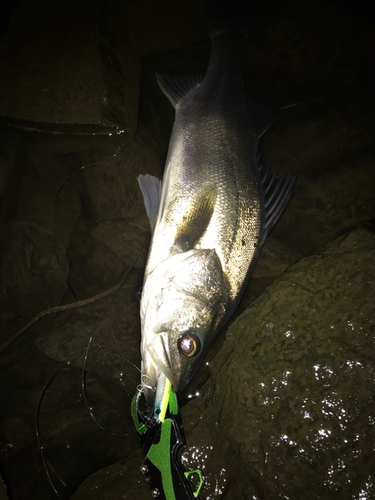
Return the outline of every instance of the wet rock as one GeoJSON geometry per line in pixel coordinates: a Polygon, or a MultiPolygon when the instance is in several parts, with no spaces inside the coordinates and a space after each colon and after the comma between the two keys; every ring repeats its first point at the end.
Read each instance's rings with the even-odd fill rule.
{"type": "Polygon", "coordinates": [[[0,95],[2,104],[0,114],[16,118],[51,123],[86,123],[119,124],[135,132],[137,114],[139,59],[135,58],[127,40],[121,33],[114,34],[105,9],[100,9],[100,5],[78,5],[73,2],[61,5],[44,2],[36,8],[26,2],[20,2],[13,10],[11,20],[0,45],[1,61],[0,95]],[[52,72],[46,68],[53,68],[52,72]]]}
{"type": "MultiPolygon", "coordinates": [[[[242,299],[232,318],[233,320],[237,317],[249,307],[255,299],[261,295],[268,286],[290,266],[302,258],[302,254],[297,250],[289,246],[276,238],[269,236],[265,243],[251,279],[242,299]]],[[[285,216],[288,220],[289,213],[287,212],[285,216]]]]}
{"type": "Polygon", "coordinates": [[[134,380],[134,388],[139,382],[139,373],[127,359],[139,360],[140,331],[139,304],[135,299],[136,290],[141,284],[138,274],[135,278],[130,277],[123,283],[116,284],[110,288],[80,301],[66,305],[66,310],[59,313],[52,323],[45,328],[36,341],[37,348],[46,356],[60,363],[67,363],[80,369],[85,369],[92,373],[100,374],[104,378],[124,378],[130,385],[134,380]]]}
{"type": "Polygon", "coordinates": [[[77,228],[72,239],[68,254],[70,264],[69,283],[72,291],[74,295],[66,299],[71,300],[98,294],[98,290],[104,290],[112,287],[116,282],[120,283],[126,272],[127,267],[124,265],[124,261],[117,257],[115,253],[110,249],[108,245],[94,239],[91,232],[96,229],[96,224],[92,221],[81,218],[77,225],[77,228]]]}
{"type": "Polygon", "coordinates": [[[295,250],[280,242],[271,236],[267,238],[267,239],[262,250],[261,257],[258,262],[251,278],[276,278],[282,274],[285,270],[300,259],[303,256],[295,250]]]}
{"type": "Polygon", "coordinates": [[[89,206],[95,220],[101,223],[118,219],[127,219],[145,213],[142,196],[137,181],[137,176],[141,173],[148,173],[161,178],[163,169],[161,158],[143,137],[136,136],[131,142],[123,142],[112,148],[98,151],[90,151],[85,163],[89,168],[84,168],[82,174],[89,206]]]}
{"type": "MultiPolygon", "coordinates": [[[[12,208],[10,204],[5,205],[2,215],[5,220],[13,211],[17,213],[2,227],[1,258],[2,301],[13,304],[15,322],[9,324],[10,331],[25,323],[42,310],[60,304],[67,287],[67,281],[69,273],[69,265],[66,254],[76,228],[81,211],[80,197],[74,187],[68,183],[59,184],[49,176],[41,175],[32,165],[28,165],[19,179],[19,192],[20,196],[17,206],[12,208]]],[[[4,313],[8,307],[4,305],[4,313]]]]}
{"type": "Polygon", "coordinates": [[[3,228],[3,239],[1,247],[2,266],[2,280],[3,300],[14,303],[16,314],[20,319],[24,316],[28,319],[51,304],[59,304],[67,288],[66,281],[68,274],[68,264],[65,257],[54,245],[52,227],[31,219],[24,219],[20,216],[14,219],[3,228]]]}
{"type": "Polygon", "coordinates": [[[52,242],[56,248],[56,252],[65,255],[69,246],[77,225],[81,212],[81,203],[79,195],[73,186],[66,182],[56,182],[53,178],[53,166],[47,175],[37,172],[34,166],[29,166],[23,173],[22,180],[20,184],[20,198],[17,209],[19,219],[22,218],[34,221],[47,228],[48,227],[52,233],[52,242]]]}
{"type": "Polygon", "coordinates": [[[92,232],[93,238],[109,247],[113,253],[123,260],[127,264],[139,268],[144,268],[146,263],[150,238],[149,224],[146,215],[126,220],[109,221],[94,228],[92,232]]]}
{"type": "Polygon", "coordinates": [[[59,191],[54,201],[52,219],[54,228],[56,228],[54,233],[57,241],[61,247],[63,253],[66,254],[71,243],[72,238],[76,229],[79,218],[81,214],[81,203],[80,198],[76,190],[69,183],[65,183],[59,191]]]}
{"type": "Polygon", "coordinates": [[[219,498],[218,491],[225,492],[225,498],[353,498],[362,493],[373,497],[374,452],[373,445],[374,423],[372,413],[375,380],[373,363],[375,329],[373,315],[375,292],[375,235],[361,228],[336,240],[321,251],[298,262],[279,278],[228,330],[225,341],[211,365],[212,379],[204,389],[209,401],[199,400],[183,408],[183,417],[187,434],[189,468],[202,466],[210,472],[202,497],[219,498]],[[223,446],[232,452],[223,454],[223,446]]]}
{"type": "Polygon", "coordinates": [[[31,428],[29,424],[22,419],[18,417],[9,417],[4,424],[4,436],[6,441],[6,445],[11,449],[12,453],[17,453],[20,449],[33,443],[34,437],[34,429],[31,428]]]}
{"type": "Polygon", "coordinates": [[[123,127],[130,136],[136,131],[139,90],[139,80],[141,56],[147,53],[168,49],[202,35],[204,23],[200,3],[196,0],[193,5],[176,7],[175,2],[156,9],[152,3],[138,5],[133,2],[112,1],[110,7],[106,2],[98,1],[78,4],[70,1],[60,5],[43,2],[37,6],[31,3],[23,1],[14,6],[9,24],[0,42],[0,115],[25,120],[48,123],[52,131],[55,124],[101,124],[108,127],[113,125],[123,127]]]}
{"type": "Polygon", "coordinates": [[[302,8],[298,0],[290,0],[284,3],[269,24],[261,46],[256,45],[252,55],[255,60],[264,67],[276,69],[283,73],[288,73],[289,80],[299,80],[312,87],[316,85],[330,87],[340,85],[348,78],[349,85],[355,77],[355,52],[352,48],[354,41],[350,23],[347,18],[332,5],[322,2],[305,1],[302,8]],[[325,50],[329,46],[331,50],[325,50]],[[307,77],[309,82],[304,81],[307,77]]]}
{"type": "MultiPolygon", "coordinates": [[[[43,310],[60,305],[62,301],[71,302],[109,288],[134,266],[139,268],[144,265],[150,236],[141,193],[136,180],[138,174],[148,172],[161,176],[162,165],[159,157],[145,139],[138,136],[132,141],[124,141],[122,137],[107,144],[105,148],[100,145],[88,148],[84,139],[80,151],[59,152],[59,141],[47,141],[38,134],[34,139],[22,144],[22,138],[18,136],[19,155],[5,153],[12,161],[17,185],[12,191],[18,191],[18,204],[11,204],[11,196],[6,197],[2,212],[3,219],[10,219],[3,228],[3,238],[1,243],[2,275],[0,312],[2,320],[7,323],[12,334],[43,310]],[[119,232],[117,225],[119,221],[124,230],[119,232]]],[[[77,149],[77,141],[73,141],[73,149],[77,149]]],[[[5,193],[10,186],[4,186],[5,193]]]]}
{"type": "Polygon", "coordinates": [[[7,489],[5,485],[4,481],[2,477],[0,477],[0,500],[8,500],[7,489]]]}
{"type": "Polygon", "coordinates": [[[373,217],[375,213],[375,199],[373,195],[373,186],[375,182],[375,175],[372,167],[374,160],[371,129],[367,123],[372,122],[366,98],[348,96],[345,112],[337,105],[337,96],[331,95],[323,98],[319,104],[312,102],[293,108],[282,110],[280,114],[280,121],[284,121],[284,127],[273,127],[265,138],[267,164],[298,173],[298,178],[290,205],[273,232],[272,236],[303,254],[308,255],[333,239],[373,217]],[[288,158],[285,157],[285,143],[289,144],[288,158]],[[296,118],[299,124],[297,128],[293,123],[296,118]]]}
{"type": "Polygon", "coordinates": [[[141,450],[136,450],[129,458],[126,462],[112,465],[93,474],[87,478],[71,497],[71,500],[127,500],[125,499],[149,500],[150,496],[149,490],[140,471],[139,463],[142,462],[142,454],[141,450]]]}

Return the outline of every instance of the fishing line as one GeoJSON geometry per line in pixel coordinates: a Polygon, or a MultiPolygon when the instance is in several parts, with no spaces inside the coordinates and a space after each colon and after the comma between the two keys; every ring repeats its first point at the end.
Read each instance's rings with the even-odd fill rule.
{"type": "MultiPolygon", "coordinates": [[[[134,429],[122,430],[114,429],[103,423],[90,403],[87,391],[86,382],[87,366],[89,358],[90,350],[94,341],[103,354],[108,363],[116,373],[120,371],[110,358],[107,351],[96,338],[96,334],[105,316],[135,267],[146,243],[148,236],[146,231],[142,245],[131,266],[125,272],[119,283],[107,290],[88,299],[78,300],[76,294],[63,269],[63,264],[59,255],[60,247],[55,230],[54,221],[56,214],[56,206],[57,200],[66,184],[74,175],[87,169],[105,163],[101,161],[95,161],[82,166],[67,175],[57,190],[53,199],[51,219],[54,254],[59,267],[63,273],[66,284],[74,299],[73,303],[51,308],[40,313],[7,342],[7,346],[17,338],[35,322],[46,314],[54,312],[56,313],[67,309],[80,307],[98,300],[108,295],[113,294],[100,316],[86,348],[83,361],[80,380],[81,394],[85,408],[96,426],[111,436],[126,437],[137,434],[134,429]]],[[[48,382],[44,388],[38,404],[36,418],[36,435],[44,469],[51,487],[59,499],[63,498],[60,493],[61,488],[68,489],[67,485],[59,475],[45,454],[40,431],[42,405],[48,390],[56,379],[59,373],[67,372],[69,368],[64,368],[61,372],[57,372],[48,382]]],[[[116,377],[116,381],[120,383],[131,403],[132,398],[122,377],[116,377]]],[[[139,372],[141,371],[130,359],[124,359],[128,363],[139,372]]],[[[115,149],[114,156],[119,152],[121,145],[115,149]]],[[[65,415],[65,431],[69,427],[65,415]]],[[[67,255],[67,250],[62,253],[67,255]]]]}
{"type": "MultiPolygon", "coordinates": [[[[54,252],[59,266],[62,272],[63,271],[60,260],[58,254],[56,250],[56,242],[54,228],[54,222],[53,224],[55,205],[56,201],[63,188],[68,181],[74,175],[81,171],[85,170],[86,168],[101,164],[104,162],[102,161],[98,161],[84,165],[80,167],[67,176],[60,185],[54,197],[52,204],[51,222],[52,228],[53,240],[53,244],[54,252]]],[[[76,301],[75,294],[68,280],[65,280],[67,285],[73,296],[76,301]]],[[[121,148],[119,147],[117,151],[121,148]]]]}
{"type": "MultiPolygon", "coordinates": [[[[68,309],[82,306],[93,302],[113,293],[113,295],[101,315],[98,321],[93,334],[90,338],[84,357],[81,376],[81,381],[82,395],[86,409],[87,409],[92,420],[98,427],[110,435],[125,437],[135,433],[135,430],[129,431],[122,431],[114,430],[102,424],[91,408],[86,394],[85,375],[89,352],[94,336],[109,308],[127,280],[137,261],[142,251],[141,249],[129,270],[125,274],[119,283],[104,292],[89,298],[78,301],[73,289],[69,282],[69,280],[65,279],[66,283],[74,298],[75,302],[61,306],[54,307],[48,310],[42,311],[5,344],[8,345],[21,335],[28,328],[36,321],[46,314],[52,312],[57,312],[68,309]]],[[[58,374],[63,372],[57,372],[49,381],[44,388],[38,404],[36,419],[36,434],[43,465],[49,482],[54,492],[60,499],[62,498],[58,490],[58,484],[62,487],[67,487],[66,483],[62,480],[45,455],[40,433],[40,415],[42,404],[47,391],[51,386],[58,374]]],[[[54,197],[51,217],[51,221],[53,237],[53,246],[56,259],[61,270],[63,270],[61,262],[58,255],[56,235],[54,229],[54,218],[56,201],[64,186],[73,175],[90,167],[104,163],[98,161],[82,166],[67,176],[59,187],[54,197]]],[[[97,344],[111,365],[113,365],[104,349],[96,339],[97,344]]],[[[129,393],[122,380],[120,380],[121,385],[131,401],[129,393]]],[[[139,368],[129,360],[125,360],[139,371],[139,368]]],[[[148,236],[146,233],[142,246],[142,249],[148,236]]],[[[68,371],[67,367],[62,371],[68,371]]],[[[6,347],[4,344],[2,348],[6,347]]]]}
{"type": "Polygon", "coordinates": [[[67,486],[65,482],[61,478],[49,461],[45,456],[44,449],[41,438],[40,433],[39,422],[42,403],[46,393],[57,376],[64,371],[67,371],[67,369],[63,369],[60,371],[55,373],[50,379],[44,387],[40,398],[39,399],[36,412],[36,416],[35,429],[39,451],[41,455],[42,462],[48,479],[51,487],[60,500],[64,497],[62,497],[55,486],[51,473],[52,472],[61,485],[66,488],[67,486]]]}
{"type": "Polygon", "coordinates": [[[75,302],[68,304],[53,307],[42,311],[35,316],[24,326],[5,342],[0,346],[0,353],[7,347],[12,343],[23,333],[28,329],[35,323],[44,316],[48,314],[55,313],[75,308],[81,307],[99,300],[105,297],[111,293],[116,291],[123,283],[123,279],[120,284],[121,285],[116,285],[105,291],[94,296],[75,302]]]}
{"type": "MultiPolygon", "coordinates": [[[[94,412],[88,401],[86,391],[86,366],[89,350],[93,339],[93,335],[89,340],[89,342],[85,354],[82,369],[81,383],[82,393],[86,408],[90,416],[97,426],[104,431],[112,435],[117,436],[125,437],[135,433],[133,430],[128,432],[114,430],[109,428],[100,422],[99,421],[94,412]]],[[[121,378],[119,378],[120,383],[130,400],[132,399],[128,391],[121,378]]],[[[101,344],[97,343],[98,347],[100,348],[111,365],[114,366],[107,354],[102,347],[101,344]]],[[[133,363],[129,360],[125,360],[133,366],[140,372],[140,369],[133,363]]]]}
{"type": "MultiPolygon", "coordinates": [[[[88,403],[86,392],[85,376],[86,368],[90,347],[101,322],[126,281],[131,272],[134,268],[142,251],[140,250],[130,269],[123,279],[110,301],[105,308],[100,317],[93,333],[89,340],[83,361],[81,383],[82,393],[88,412],[95,423],[103,430],[113,435],[126,436],[134,433],[132,432],[125,433],[122,431],[114,431],[101,424],[88,403]]],[[[111,366],[114,367],[114,365],[98,340],[95,339],[97,345],[101,350],[111,366]]],[[[120,382],[131,402],[132,398],[123,382],[122,378],[118,378],[120,382]]],[[[141,369],[128,359],[124,360],[129,363],[141,373],[141,369]]],[[[145,236],[142,248],[146,240],[147,236],[145,236]]]]}

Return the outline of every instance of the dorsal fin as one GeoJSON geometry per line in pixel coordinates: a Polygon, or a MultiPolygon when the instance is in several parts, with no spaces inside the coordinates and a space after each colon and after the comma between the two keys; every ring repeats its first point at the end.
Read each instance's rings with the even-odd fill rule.
{"type": "Polygon", "coordinates": [[[162,183],[159,179],[149,174],[144,175],[139,175],[137,179],[142,193],[145,207],[148,218],[150,224],[151,232],[153,232],[154,227],[160,201],[160,198],[162,183]]]}
{"type": "Polygon", "coordinates": [[[202,80],[202,76],[194,74],[191,75],[172,77],[164,75],[156,74],[156,78],[160,88],[170,101],[174,108],[179,104],[194,90],[199,86],[202,80]]]}
{"type": "Polygon", "coordinates": [[[262,183],[265,205],[265,224],[262,244],[266,238],[278,221],[285,209],[292,195],[292,189],[297,176],[296,174],[286,174],[278,175],[277,172],[272,172],[264,166],[261,160],[261,156],[258,156],[259,162],[258,164],[262,183]]]}

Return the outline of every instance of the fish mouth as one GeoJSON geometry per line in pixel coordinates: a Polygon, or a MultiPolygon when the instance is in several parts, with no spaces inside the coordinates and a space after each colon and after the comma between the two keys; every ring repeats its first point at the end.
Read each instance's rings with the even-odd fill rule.
{"type": "Polygon", "coordinates": [[[148,404],[152,404],[159,381],[161,372],[171,383],[175,390],[178,386],[177,379],[170,365],[168,353],[168,344],[165,342],[163,334],[156,334],[147,347],[146,356],[144,360],[145,361],[142,372],[143,385],[145,397],[148,404]]]}

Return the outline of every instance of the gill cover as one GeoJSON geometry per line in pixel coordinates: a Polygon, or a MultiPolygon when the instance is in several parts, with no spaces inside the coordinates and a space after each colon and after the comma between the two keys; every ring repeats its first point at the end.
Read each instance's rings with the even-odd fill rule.
{"type": "Polygon", "coordinates": [[[199,300],[210,306],[214,306],[220,299],[222,294],[223,280],[223,273],[220,261],[215,250],[198,250],[190,252],[186,252],[186,255],[190,254],[184,261],[184,265],[176,274],[173,280],[177,290],[191,296],[195,297],[199,300]]]}

